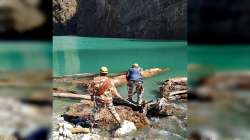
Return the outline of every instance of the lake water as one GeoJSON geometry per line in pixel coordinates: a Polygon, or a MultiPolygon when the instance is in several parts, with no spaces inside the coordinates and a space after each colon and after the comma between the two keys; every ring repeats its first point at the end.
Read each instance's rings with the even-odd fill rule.
{"type": "MultiPolygon", "coordinates": [[[[145,80],[144,84],[145,86],[145,98],[149,100],[158,96],[156,92],[159,91],[158,84],[171,77],[182,76],[186,76],[187,51],[186,42],[184,41],[167,41],[145,40],[127,39],[105,38],[95,38],[62,36],[58,37],[54,37],[53,48],[53,72],[54,76],[60,76],[81,73],[98,73],[101,66],[108,66],[110,73],[117,73],[122,72],[130,68],[132,63],[139,63],[142,68],[145,69],[156,67],[166,68],[170,68],[170,71],[166,72],[154,77],[145,80]]],[[[127,91],[126,86],[123,86],[118,89],[121,95],[125,97],[127,96],[127,91]]]]}
{"type": "Polygon", "coordinates": [[[186,43],[183,41],[165,41],[143,40],[122,39],[106,38],[96,38],[74,37],[54,37],[53,48],[53,70],[54,76],[60,76],[68,74],[85,73],[98,73],[99,67],[104,65],[108,67],[111,73],[115,73],[123,71],[128,69],[132,64],[136,62],[140,64],[144,69],[148,68],[157,67],[167,67],[171,68],[174,73],[185,74],[186,68],[186,43]]]}

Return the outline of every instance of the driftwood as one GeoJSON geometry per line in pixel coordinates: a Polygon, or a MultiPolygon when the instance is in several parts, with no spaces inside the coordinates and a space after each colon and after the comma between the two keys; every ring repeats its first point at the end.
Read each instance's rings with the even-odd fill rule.
{"type": "MultiPolygon", "coordinates": [[[[149,69],[142,71],[142,75],[145,79],[146,78],[152,77],[168,70],[169,69],[154,68],[150,69],[149,69]]],[[[127,83],[126,76],[125,74],[119,76],[113,77],[113,80],[116,86],[119,86],[127,83]]]]}
{"type": "Polygon", "coordinates": [[[187,77],[175,77],[177,78],[172,78],[165,81],[164,82],[160,87],[160,92],[164,98],[165,97],[167,99],[171,100],[182,99],[187,99],[187,92],[188,94],[187,85],[187,77]]]}
{"type": "Polygon", "coordinates": [[[53,93],[53,97],[66,98],[76,99],[83,100],[91,100],[91,97],[88,95],[75,94],[71,93],[65,93],[67,92],[63,93],[53,93]]]}
{"type": "Polygon", "coordinates": [[[174,91],[169,93],[169,96],[174,96],[178,95],[187,94],[187,90],[183,90],[179,91],[174,91]]]}
{"type": "MultiPolygon", "coordinates": [[[[53,93],[53,97],[63,98],[67,98],[79,100],[83,100],[83,101],[80,102],[84,102],[84,99],[85,100],[90,101],[91,99],[90,95],[85,95],[77,94],[69,93],[63,92],[65,93],[53,93]]],[[[116,105],[122,105],[130,107],[135,111],[139,111],[141,112],[143,111],[143,107],[148,103],[144,103],[146,104],[142,106],[137,106],[136,104],[132,103],[129,102],[124,99],[117,98],[113,98],[113,104],[116,105]]]]}
{"type": "Polygon", "coordinates": [[[90,133],[90,128],[85,128],[77,127],[76,128],[72,128],[68,129],[70,130],[72,134],[81,133],[90,133]]]}

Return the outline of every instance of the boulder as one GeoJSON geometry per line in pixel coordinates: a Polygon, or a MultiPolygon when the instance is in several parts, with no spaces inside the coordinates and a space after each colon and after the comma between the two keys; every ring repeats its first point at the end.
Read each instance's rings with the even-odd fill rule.
{"type": "Polygon", "coordinates": [[[177,116],[185,116],[186,114],[186,108],[182,107],[176,105],[176,103],[170,101],[165,98],[162,98],[156,102],[152,103],[150,103],[147,107],[147,116],[150,117],[161,116],[159,117],[174,116],[172,115],[177,116]]]}
{"type": "Polygon", "coordinates": [[[124,120],[121,125],[121,127],[117,129],[114,133],[114,136],[117,137],[123,136],[131,132],[136,130],[136,127],[134,123],[126,120],[124,120]]]}
{"type": "Polygon", "coordinates": [[[81,138],[81,140],[100,140],[101,138],[101,136],[96,134],[88,133],[89,134],[84,134],[81,138]]]}

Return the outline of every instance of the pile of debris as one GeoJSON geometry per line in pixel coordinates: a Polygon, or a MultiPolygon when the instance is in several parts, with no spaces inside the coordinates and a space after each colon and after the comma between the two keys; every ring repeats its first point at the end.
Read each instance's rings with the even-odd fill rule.
{"type": "Polygon", "coordinates": [[[96,134],[91,134],[90,132],[90,128],[79,126],[81,125],[75,125],[66,121],[65,121],[63,117],[59,117],[54,115],[54,120],[53,120],[55,124],[53,127],[52,132],[52,138],[55,140],[59,140],[82,139],[86,138],[94,140],[96,140],[100,139],[100,136],[96,134]]]}
{"type": "Polygon", "coordinates": [[[188,99],[187,98],[187,94],[188,92],[187,87],[188,89],[187,84],[187,77],[179,77],[175,78],[172,78],[165,81],[164,82],[160,87],[160,92],[164,98],[168,99],[169,100],[188,99]]]}
{"type": "MultiPolygon", "coordinates": [[[[108,140],[109,138],[109,136],[102,136],[102,139],[101,136],[97,134],[100,130],[101,129],[95,128],[95,129],[88,125],[83,126],[83,123],[87,124],[88,122],[89,124],[88,120],[84,120],[79,118],[75,118],[75,122],[77,119],[82,121],[77,124],[74,123],[76,122],[70,123],[69,122],[64,120],[66,118],[62,117],[56,117],[54,121],[57,124],[53,127],[52,134],[52,138],[56,140],[68,140],[73,139],[92,140],[101,140],[99,139],[108,140]]],[[[137,130],[137,129],[134,123],[126,120],[124,120],[119,128],[117,127],[113,129],[112,130],[110,134],[111,137],[119,137],[124,136],[133,131],[137,130]]]]}
{"type": "MultiPolygon", "coordinates": [[[[107,108],[102,108],[98,114],[98,122],[93,122],[94,118],[93,114],[94,104],[92,101],[82,100],[81,103],[75,104],[72,105],[68,107],[67,112],[63,115],[66,121],[68,121],[72,123],[80,123],[78,122],[73,122],[77,119],[75,118],[82,118],[82,119],[91,120],[92,123],[98,123],[98,127],[107,128],[111,128],[117,124],[116,120],[113,117],[107,108]]],[[[115,106],[115,108],[122,120],[127,120],[134,123],[137,128],[144,128],[149,126],[149,121],[144,113],[142,113],[135,111],[130,107],[126,106],[115,106]]],[[[79,119],[79,120],[80,121],[81,119],[79,119]]]]}

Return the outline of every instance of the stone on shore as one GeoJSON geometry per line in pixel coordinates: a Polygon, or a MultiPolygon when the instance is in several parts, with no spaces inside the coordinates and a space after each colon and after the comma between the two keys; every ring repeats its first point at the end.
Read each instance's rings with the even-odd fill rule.
{"type": "Polygon", "coordinates": [[[126,120],[125,120],[121,123],[121,127],[117,129],[114,133],[114,136],[117,137],[123,136],[131,132],[136,130],[136,127],[134,123],[126,120]]]}
{"type": "Polygon", "coordinates": [[[185,116],[186,114],[186,112],[187,108],[185,107],[180,106],[176,105],[176,103],[170,101],[165,98],[162,98],[156,102],[152,103],[149,104],[147,108],[147,116],[152,117],[158,116],[162,117],[171,116],[185,116]]]}

